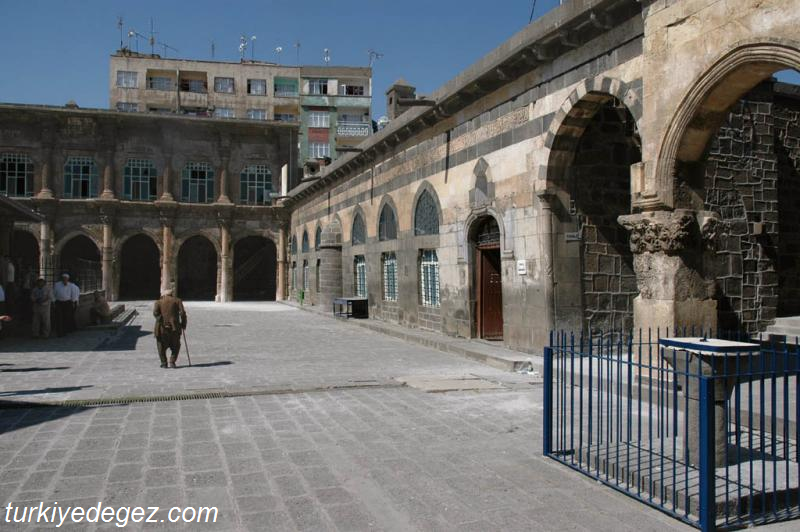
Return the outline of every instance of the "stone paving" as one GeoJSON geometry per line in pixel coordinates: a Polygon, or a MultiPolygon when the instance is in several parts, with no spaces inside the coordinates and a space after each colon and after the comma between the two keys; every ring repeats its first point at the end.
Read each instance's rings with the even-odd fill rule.
{"type": "MultiPolygon", "coordinates": [[[[0,368],[69,368],[3,373],[0,438],[0,500],[1,504],[79,506],[161,506],[155,518],[164,519],[171,506],[217,506],[217,523],[131,525],[130,529],[231,530],[615,530],[676,530],[688,528],[670,518],[541,456],[542,386],[527,384],[527,377],[508,374],[305,312],[268,307],[226,312],[213,328],[218,311],[194,306],[190,309],[195,364],[228,361],[232,364],[169,371],[159,369],[149,335],[134,342],[104,333],[82,332],[44,351],[39,342],[19,341],[28,351],[13,352],[4,343],[0,368]],[[42,390],[83,386],[90,395],[217,387],[220,381],[230,390],[261,384],[332,384],[373,379],[387,383],[402,375],[450,378],[459,375],[477,375],[503,384],[478,391],[431,393],[409,387],[382,387],[312,391],[229,398],[155,402],[93,408],[25,407],[17,403],[73,393],[42,390]]],[[[0,530],[33,530],[35,526],[4,523],[5,510],[0,508],[0,530]]],[[[143,316],[130,330],[149,330],[152,321],[143,316]]],[[[91,525],[61,526],[65,530],[93,530],[91,525]]],[[[788,531],[794,522],[777,527],[788,531]]],[[[113,523],[97,528],[114,529],[113,523]]]]}

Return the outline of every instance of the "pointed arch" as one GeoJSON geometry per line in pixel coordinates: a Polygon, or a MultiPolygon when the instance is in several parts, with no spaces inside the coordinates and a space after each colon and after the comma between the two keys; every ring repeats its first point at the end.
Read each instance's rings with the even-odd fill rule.
{"type": "Polygon", "coordinates": [[[350,242],[353,246],[365,244],[367,237],[366,225],[363,212],[359,206],[357,206],[353,214],[351,225],[350,242]]]}
{"type": "Polygon", "coordinates": [[[442,211],[438,196],[435,190],[427,181],[423,181],[417,190],[413,204],[413,209],[412,224],[415,236],[432,235],[439,234],[440,228],[442,224],[442,211]]]}
{"type": "Polygon", "coordinates": [[[379,207],[378,226],[377,232],[379,241],[383,241],[396,240],[398,236],[398,224],[397,211],[391,196],[387,194],[382,199],[379,207]]]}

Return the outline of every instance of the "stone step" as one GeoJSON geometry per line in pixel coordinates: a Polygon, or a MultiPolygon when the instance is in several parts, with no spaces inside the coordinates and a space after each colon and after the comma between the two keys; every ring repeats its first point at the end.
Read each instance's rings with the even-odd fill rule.
{"type": "Polygon", "coordinates": [[[782,328],[785,327],[793,327],[800,328],[800,316],[788,316],[786,317],[780,317],[775,320],[774,327],[782,328]]]}

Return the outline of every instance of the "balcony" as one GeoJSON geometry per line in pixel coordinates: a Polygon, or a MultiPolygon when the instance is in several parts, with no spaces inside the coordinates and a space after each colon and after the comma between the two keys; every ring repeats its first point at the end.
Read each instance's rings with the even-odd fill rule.
{"type": "Polygon", "coordinates": [[[301,105],[306,106],[335,107],[369,108],[371,105],[371,98],[367,96],[351,96],[329,95],[301,95],[301,105]]]}
{"type": "Polygon", "coordinates": [[[371,124],[367,123],[349,122],[338,122],[336,130],[337,137],[364,137],[369,136],[372,132],[371,124]]]}

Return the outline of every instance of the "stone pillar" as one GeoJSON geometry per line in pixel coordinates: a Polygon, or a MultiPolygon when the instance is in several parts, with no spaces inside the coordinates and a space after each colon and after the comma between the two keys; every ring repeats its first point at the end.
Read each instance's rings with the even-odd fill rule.
{"type": "Polygon", "coordinates": [[[108,155],[104,168],[103,177],[103,190],[100,197],[103,199],[115,199],[114,190],[114,155],[112,153],[108,155]]]}
{"type": "Polygon", "coordinates": [[[160,198],[161,201],[167,201],[171,202],[175,200],[171,192],[172,182],[172,176],[171,161],[168,160],[165,165],[163,170],[162,183],[162,194],[160,198]]]}
{"type": "Polygon", "coordinates": [[[40,189],[36,196],[38,199],[54,199],[54,194],[51,188],[51,180],[52,156],[50,152],[46,152],[41,164],[40,177],[40,189]]]}
{"type": "Polygon", "coordinates": [[[172,266],[173,228],[172,219],[167,216],[161,216],[162,238],[161,274],[161,290],[174,289],[173,274],[172,266]]]}
{"type": "Polygon", "coordinates": [[[342,237],[340,223],[335,220],[324,226],[321,233],[319,249],[316,255],[320,261],[320,284],[317,296],[317,302],[323,310],[331,308],[333,299],[343,296],[342,271],[342,237]]]}
{"type": "Polygon", "coordinates": [[[546,335],[556,329],[555,310],[555,297],[554,274],[553,264],[554,260],[553,253],[554,246],[553,245],[552,203],[555,199],[555,195],[546,192],[536,193],[542,210],[540,217],[540,228],[542,268],[544,275],[545,323],[547,328],[546,335]]]}
{"type": "Polygon", "coordinates": [[[54,265],[53,254],[53,248],[52,227],[51,223],[48,219],[44,219],[40,224],[40,252],[39,259],[40,275],[44,276],[47,282],[55,282],[53,269],[54,265]]]}
{"type": "Polygon", "coordinates": [[[276,298],[279,301],[287,299],[286,255],[286,229],[280,228],[277,249],[277,275],[276,298]]]}
{"type": "Polygon", "coordinates": [[[714,226],[714,219],[709,213],[684,210],[671,211],[660,211],[621,216],[618,221],[631,232],[630,243],[634,256],[634,268],[640,293],[634,300],[634,328],[642,330],[646,336],[648,328],[655,334],[658,328],[664,336],[668,327],[670,335],[692,327],[697,331],[717,331],[717,303],[713,298],[713,279],[705,279],[703,272],[703,251],[714,226]]]}
{"type": "Polygon", "coordinates": [[[101,220],[103,232],[101,269],[102,273],[102,287],[108,300],[114,300],[113,287],[113,220],[111,216],[107,215],[101,215],[101,220]]]}
{"type": "Polygon", "coordinates": [[[217,203],[231,204],[231,201],[228,196],[228,180],[227,161],[224,161],[221,167],[220,172],[220,176],[219,185],[220,191],[219,195],[217,199],[217,203]]]}
{"type": "Polygon", "coordinates": [[[232,273],[231,271],[232,263],[230,255],[230,230],[228,222],[219,222],[220,230],[220,279],[219,292],[217,296],[217,301],[222,302],[227,302],[232,300],[232,273]]]}

